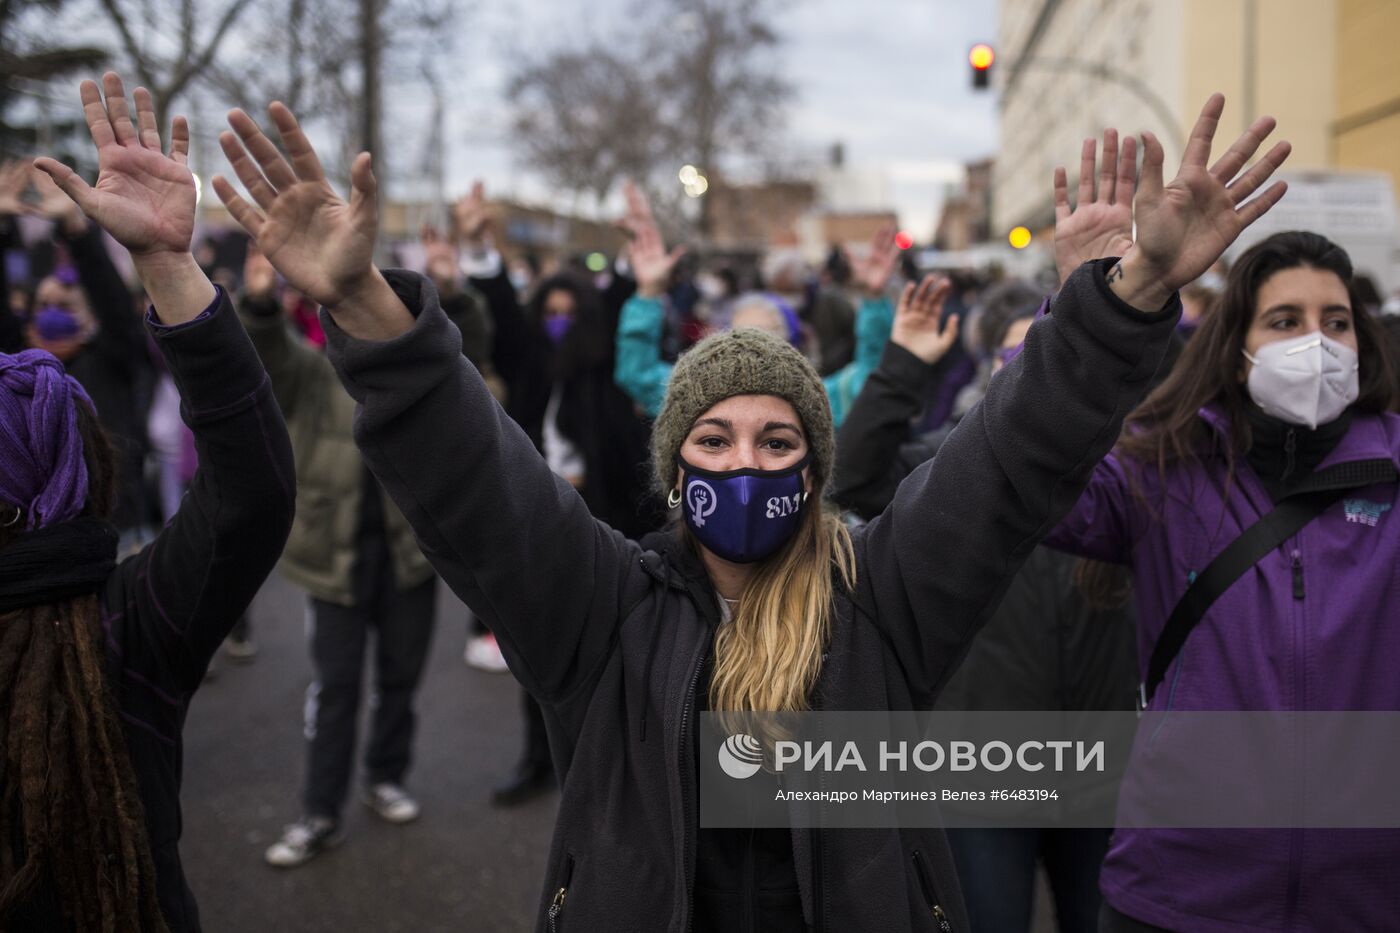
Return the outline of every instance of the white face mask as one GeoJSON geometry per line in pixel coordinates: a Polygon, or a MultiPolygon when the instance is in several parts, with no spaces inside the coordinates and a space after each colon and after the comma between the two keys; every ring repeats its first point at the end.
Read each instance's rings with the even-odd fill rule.
{"type": "Polygon", "coordinates": [[[1242,351],[1253,366],[1248,376],[1247,387],[1251,398],[1265,413],[1291,424],[1300,425],[1313,429],[1336,419],[1359,395],[1359,366],[1357,352],[1317,331],[1294,338],[1269,343],[1260,348],[1256,357],[1242,351]]]}

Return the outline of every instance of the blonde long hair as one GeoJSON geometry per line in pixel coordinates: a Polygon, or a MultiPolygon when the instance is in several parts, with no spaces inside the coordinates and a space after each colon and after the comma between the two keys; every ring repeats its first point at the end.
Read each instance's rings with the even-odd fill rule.
{"type": "MultiPolygon", "coordinates": [[[[848,531],[837,516],[819,506],[807,509],[795,535],[779,553],[763,561],[744,589],[730,621],[720,627],[715,638],[715,662],[710,688],[710,708],[717,712],[794,712],[809,709],[809,698],[821,671],[822,655],[829,638],[834,590],[833,567],[848,590],[855,585],[854,549],[848,531]]],[[[821,482],[816,482],[809,498],[820,504],[821,482]]]]}

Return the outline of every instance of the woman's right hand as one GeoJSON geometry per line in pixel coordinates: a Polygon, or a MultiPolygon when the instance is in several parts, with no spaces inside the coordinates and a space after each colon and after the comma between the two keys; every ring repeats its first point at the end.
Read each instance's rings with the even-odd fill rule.
{"type": "Polygon", "coordinates": [[[235,133],[224,131],[219,142],[234,171],[257,206],[247,203],[221,175],[213,179],[214,189],[235,220],[251,235],[260,251],[295,290],[326,306],[345,331],[358,339],[385,340],[408,331],[414,319],[372,263],[377,229],[376,185],[368,153],[360,153],[352,165],[350,201],[343,200],[329,184],[316,153],[289,108],[276,101],[267,110],[290,157],[290,164],[243,110],[231,110],[227,118],[235,133]]]}
{"type": "Polygon", "coordinates": [[[1224,106],[1224,97],[1217,92],[1206,102],[1188,141],[1178,174],[1169,184],[1163,185],[1164,150],[1153,134],[1143,133],[1144,159],[1135,202],[1136,240],[1108,275],[1111,288],[1125,301],[1142,311],[1158,311],[1178,289],[1198,278],[1220,257],[1246,227],[1267,212],[1286,193],[1286,182],[1278,181],[1253,200],[1246,201],[1288,157],[1291,145],[1280,141],[1248,171],[1235,178],[1277,124],[1273,117],[1259,117],[1213,166],[1207,167],[1211,146],[1224,106]]]}

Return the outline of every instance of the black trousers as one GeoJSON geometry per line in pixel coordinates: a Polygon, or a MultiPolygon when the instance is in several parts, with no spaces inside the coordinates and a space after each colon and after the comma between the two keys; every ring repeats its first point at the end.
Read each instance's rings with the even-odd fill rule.
{"type": "Polygon", "coordinates": [[[405,591],[393,588],[391,569],[385,566],[379,575],[385,580],[357,604],[349,607],[311,598],[310,645],[316,679],[307,690],[305,720],[308,754],[303,803],[305,815],[338,819],[347,794],[353,769],[364,660],[371,628],[375,631],[371,729],[365,757],[367,783],[401,783],[409,769],[416,721],[414,701],[431,643],[435,615],[436,577],[405,591]]]}
{"type": "Polygon", "coordinates": [[[1100,915],[1098,929],[1100,933],[1172,933],[1169,930],[1139,921],[1125,915],[1104,902],[1100,915]]]}
{"type": "Polygon", "coordinates": [[[1059,933],[1095,933],[1099,923],[1101,899],[1098,887],[1099,870],[1108,848],[1110,829],[1053,829],[960,828],[946,830],[956,864],[973,933],[1025,933],[1032,928],[1035,871],[1038,862],[1044,864],[1050,885],[1059,933]]]}

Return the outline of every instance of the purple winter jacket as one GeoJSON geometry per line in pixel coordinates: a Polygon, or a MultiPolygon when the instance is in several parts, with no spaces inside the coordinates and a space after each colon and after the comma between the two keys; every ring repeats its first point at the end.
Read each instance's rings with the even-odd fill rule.
{"type": "MultiPolygon", "coordinates": [[[[1152,710],[1400,710],[1400,505],[1395,470],[1400,468],[1400,416],[1356,415],[1343,438],[1314,471],[1311,481],[1341,477],[1337,485],[1353,485],[1358,475],[1392,477],[1353,489],[1224,591],[1193,631],[1152,699],[1152,710]]],[[[1102,893],[1112,906],[1133,918],[1173,930],[1231,933],[1400,929],[1400,830],[1306,829],[1119,829],[1100,873],[1102,893]]],[[[1234,483],[1224,491],[1224,457],[1190,468],[1171,468],[1163,482],[1156,468],[1110,454],[1097,468],[1081,500],[1045,543],[1076,554],[1130,565],[1135,571],[1139,669],[1145,673],[1154,644],[1189,580],[1274,505],[1244,457],[1236,458],[1234,483]],[[1135,473],[1144,496],[1136,497],[1128,479],[1135,473]]],[[[1220,409],[1209,405],[1199,414],[1228,441],[1229,420],[1220,409]]],[[[1125,782],[1148,789],[1153,775],[1135,758],[1125,782]]]]}

